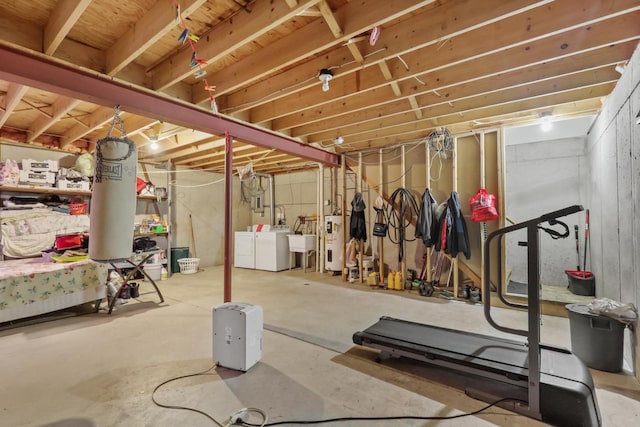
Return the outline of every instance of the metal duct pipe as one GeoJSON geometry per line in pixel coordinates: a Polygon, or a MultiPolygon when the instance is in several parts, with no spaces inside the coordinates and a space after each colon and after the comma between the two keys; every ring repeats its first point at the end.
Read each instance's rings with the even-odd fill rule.
{"type": "Polygon", "coordinates": [[[265,177],[269,179],[269,193],[270,201],[269,205],[270,211],[270,221],[272,226],[276,225],[275,218],[275,197],[274,182],[274,178],[272,174],[256,173],[255,172],[255,176],[261,177],[265,177]]]}

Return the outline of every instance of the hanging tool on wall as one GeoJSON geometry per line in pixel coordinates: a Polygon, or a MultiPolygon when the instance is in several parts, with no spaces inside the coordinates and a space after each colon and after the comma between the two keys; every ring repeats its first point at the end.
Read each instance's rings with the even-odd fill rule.
{"type": "Polygon", "coordinates": [[[196,250],[195,236],[194,233],[192,216],[190,213],[189,215],[190,229],[191,237],[192,253],[194,258],[196,258],[197,257],[196,250]]]}

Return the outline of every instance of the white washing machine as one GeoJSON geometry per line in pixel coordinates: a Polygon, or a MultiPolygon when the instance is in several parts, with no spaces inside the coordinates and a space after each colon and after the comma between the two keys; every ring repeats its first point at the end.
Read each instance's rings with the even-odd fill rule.
{"type": "Polygon", "coordinates": [[[279,271],[289,269],[290,263],[290,256],[288,235],[293,233],[288,230],[279,230],[277,231],[264,231],[255,233],[255,268],[260,270],[273,271],[279,271]]]}
{"type": "Polygon", "coordinates": [[[234,247],[234,266],[242,268],[255,269],[255,237],[256,233],[252,231],[239,231],[235,232],[234,247]]]}

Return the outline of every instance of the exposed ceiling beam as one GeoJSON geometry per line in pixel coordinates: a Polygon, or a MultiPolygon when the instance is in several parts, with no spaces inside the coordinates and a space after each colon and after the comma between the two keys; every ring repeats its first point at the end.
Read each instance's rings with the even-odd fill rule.
{"type": "Polygon", "coordinates": [[[78,100],[62,96],[55,100],[51,107],[52,112],[50,117],[46,116],[41,116],[32,122],[32,123],[28,130],[28,142],[32,142],[46,130],[80,103],[78,100]]]}
{"type": "MultiPolygon", "coordinates": [[[[344,22],[343,37],[336,38],[326,30],[326,24],[321,20],[316,20],[296,31],[261,49],[249,57],[239,61],[210,76],[208,81],[216,86],[216,94],[223,94],[238,89],[286,67],[335,45],[341,43],[370,29],[372,25],[380,25],[433,2],[435,0],[405,0],[399,2],[384,0],[363,0],[358,2],[350,2],[338,9],[334,14],[338,22],[344,22]]],[[[208,100],[209,96],[202,87],[198,88],[194,87],[194,102],[198,103],[208,100]]],[[[314,75],[324,66],[314,70],[314,75]]]]}
{"type": "Polygon", "coordinates": [[[100,107],[90,114],[87,120],[82,123],[78,123],[64,133],[61,137],[61,148],[64,148],[70,145],[75,141],[84,137],[88,134],[104,125],[114,118],[114,108],[100,107]]]}
{"type": "MultiPolygon", "coordinates": [[[[350,63],[344,60],[351,54],[348,46],[361,37],[348,38],[344,46],[319,57],[303,63],[288,71],[232,93],[220,98],[219,106],[223,112],[231,112],[242,111],[315,86],[317,82],[309,76],[315,76],[320,69],[330,67],[340,67],[333,70],[335,80],[362,70],[381,61],[394,59],[399,55],[435,44],[444,37],[451,37],[481,25],[486,25],[500,16],[510,15],[517,11],[545,3],[548,1],[522,0],[506,2],[502,0],[486,0],[482,2],[448,2],[418,14],[400,23],[384,28],[375,47],[365,45],[362,49],[367,56],[365,63],[350,63]]],[[[370,31],[370,26],[363,26],[362,32],[370,31]]],[[[365,7],[375,7],[375,4],[366,4],[365,7]]],[[[262,122],[259,118],[253,122],[262,122]]]]}
{"type": "Polygon", "coordinates": [[[327,164],[333,166],[339,166],[339,161],[336,155],[298,142],[290,138],[222,116],[217,116],[204,109],[143,89],[109,78],[55,62],[48,57],[41,57],[14,47],[0,44],[0,78],[35,87],[52,92],[105,106],[121,105],[123,110],[142,116],[151,117],[181,126],[219,135],[229,132],[234,138],[258,145],[277,149],[287,153],[327,164]]]}
{"type": "Polygon", "coordinates": [[[0,116],[0,128],[1,128],[17,106],[28,89],[28,86],[23,85],[19,84],[11,83],[9,86],[3,107],[4,111],[0,116]]]}
{"type": "Polygon", "coordinates": [[[62,0],[57,3],[55,8],[52,12],[44,29],[43,40],[43,52],[48,55],[52,55],[56,50],[85,10],[91,4],[91,0],[62,0]]]}
{"type": "Polygon", "coordinates": [[[551,94],[487,107],[483,107],[462,113],[456,112],[446,115],[437,117],[437,120],[425,120],[418,126],[407,125],[405,128],[393,131],[385,130],[359,135],[359,140],[349,144],[356,145],[358,149],[376,147],[415,140],[427,136],[435,126],[448,126],[475,120],[481,120],[485,117],[502,115],[524,111],[544,108],[549,109],[554,106],[579,101],[585,99],[602,97],[608,95],[616,84],[607,83],[592,87],[582,88],[557,94],[551,94]]]}
{"type": "MultiPolygon", "coordinates": [[[[613,64],[630,57],[637,45],[637,39],[618,44],[609,42],[595,48],[587,39],[586,51],[570,52],[568,56],[553,58],[557,46],[564,40],[559,37],[555,40],[551,39],[541,40],[529,45],[530,50],[514,49],[471,61],[467,63],[429,73],[427,81],[430,89],[421,93],[433,92],[438,97],[442,96],[446,89],[462,84],[468,84],[485,79],[495,85],[512,84],[507,78],[503,81],[505,74],[516,74],[522,64],[528,64],[524,69],[529,74],[537,74],[539,79],[556,75],[561,75],[592,68],[595,64],[613,64]]],[[[305,136],[341,128],[355,122],[365,122],[379,119],[383,116],[398,114],[406,111],[400,100],[389,104],[372,105],[368,108],[316,122],[299,126],[292,129],[292,136],[305,136]]]]}
{"type": "MultiPolygon", "coordinates": [[[[217,25],[207,34],[200,39],[196,45],[198,57],[210,63],[214,62],[228,55],[238,48],[255,39],[294,17],[299,12],[321,0],[306,0],[292,8],[282,1],[272,2],[263,1],[255,3],[251,14],[239,14],[232,20],[227,20],[217,25]]],[[[192,53],[191,49],[182,49],[153,69],[153,87],[157,90],[163,89],[193,74],[190,63],[192,53]]],[[[218,86],[219,82],[210,80],[211,84],[218,86]]],[[[208,92],[205,99],[209,99],[208,92]]]]}
{"type": "MultiPolygon", "coordinates": [[[[442,114],[469,109],[469,103],[486,103],[495,102],[496,94],[505,94],[512,90],[516,91],[514,97],[529,95],[535,91],[542,93],[546,91],[553,92],[601,83],[615,81],[618,77],[612,65],[593,68],[575,69],[571,60],[530,67],[526,70],[518,71],[502,74],[499,79],[489,77],[466,84],[452,86],[435,93],[430,91],[416,97],[417,103],[422,106],[421,112],[423,116],[428,111],[438,111],[442,114]],[[527,90],[528,94],[522,94],[522,88],[527,90]]],[[[378,129],[416,120],[413,114],[404,101],[397,101],[390,104],[385,104],[380,111],[362,110],[372,120],[367,120],[364,115],[351,119],[345,115],[345,120],[356,120],[349,123],[344,120],[338,130],[326,130],[308,136],[309,143],[334,138],[337,132],[344,138],[351,134],[373,129],[378,129]]]]}
{"type": "MultiPolygon", "coordinates": [[[[106,52],[106,74],[115,75],[153,44],[170,31],[176,27],[176,10],[170,2],[159,0],[153,7],[115,42],[106,52]]],[[[186,18],[206,2],[206,0],[182,0],[180,9],[182,16],[186,18]]]]}
{"type": "MultiPolygon", "coordinates": [[[[552,47],[553,53],[550,57],[567,55],[578,50],[583,50],[586,44],[602,45],[606,41],[616,41],[638,36],[637,28],[631,23],[640,21],[640,12],[627,13],[621,16],[614,16],[607,21],[600,17],[596,23],[591,22],[597,14],[586,9],[579,13],[571,13],[575,8],[573,3],[563,3],[544,6],[564,16],[561,20],[548,20],[548,10],[534,10],[526,14],[526,19],[519,15],[503,20],[499,27],[489,26],[465,33],[448,40],[446,49],[436,45],[428,45],[419,51],[404,55],[403,59],[409,67],[396,60],[392,72],[395,79],[404,79],[423,74],[432,73],[442,69],[492,55],[496,58],[498,64],[510,60],[508,53],[517,53],[520,58],[537,54],[528,44],[541,44],[545,38],[560,43],[552,47]],[[505,33],[499,37],[495,34],[498,28],[505,33]],[[565,43],[571,39],[580,41],[580,43],[565,43]],[[565,33],[565,26],[574,29],[565,33]],[[595,39],[604,41],[594,43],[595,39]]],[[[273,120],[273,129],[290,129],[289,118],[296,116],[308,118],[310,114],[304,114],[304,110],[317,110],[321,104],[339,106],[344,111],[343,103],[354,97],[367,97],[366,91],[382,87],[389,83],[379,74],[366,67],[360,74],[358,91],[354,89],[353,78],[340,85],[341,77],[333,77],[331,95],[319,96],[314,87],[289,97],[285,102],[269,102],[251,110],[251,119],[255,124],[273,120]]],[[[610,6],[615,9],[611,13],[616,14],[633,0],[627,0],[610,6]]],[[[409,92],[402,91],[405,97],[426,87],[418,81],[414,81],[416,89],[409,92]]],[[[492,64],[485,58],[479,71],[492,64]]],[[[313,115],[324,120],[327,116],[313,115]]]]}
{"type": "Polygon", "coordinates": [[[318,7],[326,23],[329,27],[333,35],[337,38],[342,37],[344,33],[336,19],[331,9],[326,0],[322,0],[318,3],[318,7]]]}

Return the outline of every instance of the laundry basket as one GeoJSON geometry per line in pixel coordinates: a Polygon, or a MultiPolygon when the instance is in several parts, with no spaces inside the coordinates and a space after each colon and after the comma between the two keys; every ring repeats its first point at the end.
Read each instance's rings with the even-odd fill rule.
{"type": "Polygon", "coordinates": [[[195,274],[198,270],[200,258],[182,258],[177,260],[180,268],[180,273],[185,274],[195,274]]]}

